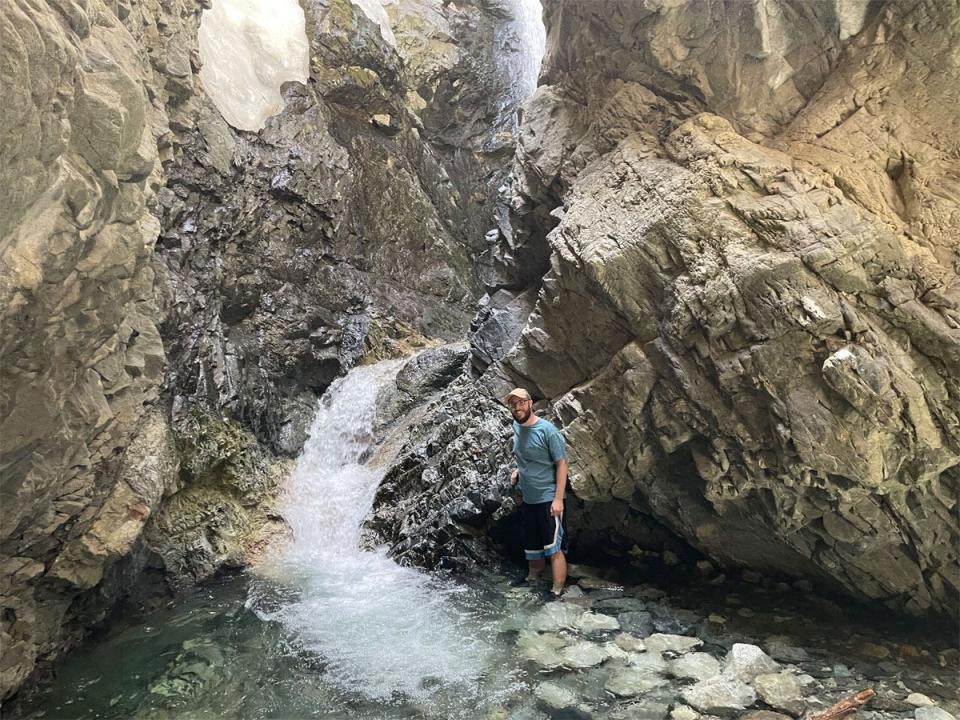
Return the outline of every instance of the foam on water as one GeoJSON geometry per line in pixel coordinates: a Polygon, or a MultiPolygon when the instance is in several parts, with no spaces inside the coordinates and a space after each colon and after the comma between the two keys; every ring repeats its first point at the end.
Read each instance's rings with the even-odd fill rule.
{"type": "Polygon", "coordinates": [[[265,603],[252,603],[262,618],[281,622],[291,635],[292,644],[323,659],[326,665],[324,681],[380,701],[395,697],[426,698],[435,688],[455,686],[465,693],[481,679],[489,649],[481,629],[456,601],[457,588],[416,570],[399,566],[380,552],[364,552],[358,548],[360,529],[384,470],[364,463],[371,442],[378,389],[396,375],[398,362],[358,368],[330,388],[315,420],[289,486],[284,513],[293,530],[294,539],[261,569],[273,582],[295,588],[294,599],[265,608],[265,603]]]}

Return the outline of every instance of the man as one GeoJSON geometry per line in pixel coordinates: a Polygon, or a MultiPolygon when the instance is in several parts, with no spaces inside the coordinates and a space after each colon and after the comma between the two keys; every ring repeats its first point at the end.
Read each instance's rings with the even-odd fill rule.
{"type": "Polygon", "coordinates": [[[514,442],[513,447],[518,467],[511,473],[511,484],[515,485],[519,480],[523,498],[521,523],[525,555],[529,565],[526,583],[539,578],[549,558],[552,577],[551,599],[562,595],[567,573],[566,559],[561,548],[564,532],[562,522],[568,467],[563,436],[554,425],[533,413],[533,403],[528,391],[518,387],[502,398],[513,415],[514,442]]]}

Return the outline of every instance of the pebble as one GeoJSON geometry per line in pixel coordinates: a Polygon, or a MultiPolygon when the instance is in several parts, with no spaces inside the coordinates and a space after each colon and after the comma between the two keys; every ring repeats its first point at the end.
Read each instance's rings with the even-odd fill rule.
{"type": "Polygon", "coordinates": [[[721,667],[719,661],[707,653],[695,652],[683,656],[671,662],[669,666],[669,673],[675,677],[683,679],[691,679],[699,681],[705,680],[721,673],[721,667]]]}
{"type": "Polygon", "coordinates": [[[548,682],[542,682],[535,690],[535,695],[542,703],[550,708],[557,710],[562,710],[577,705],[577,696],[571,691],[556,684],[548,682]]]}
{"type": "Polygon", "coordinates": [[[606,690],[620,697],[632,697],[646,693],[653,689],[667,685],[668,681],[662,677],[645,669],[631,667],[616,672],[608,681],[605,686],[606,690]]]}
{"type": "Polygon", "coordinates": [[[777,660],[792,663],[806,662],[809,658],[807,651],[802,648],[791,645],[787,642],[785,638],[778,636],[772,636],[766,639],[765,648],[770,656],[777,660]]]}
{"type": "Polygon", "coordinates": [[[562,665],[561,652],[569,642],[557,635],[537,633],[533,631],[526,630],[521,632],[518,638],[517,647],[521,656],[545,668],[553,668],[562,665]]]}
{"type": "Polygon", "coordinates": [[[756,613],[750,608],[746,607],[742,607],[738,609],[737,614],[742,617],[753,617],[756,613]]]}
{"type": "Polygon", "coordinates": [[[599,614],[592,612],[585,612],[576,622],[576,627],[582,633],[586,635],[599,632],[616,630],[620,629],[620,624],[616,618],[607,615],[599,614]]]}
{"type": "Polygon", "coordinates": [[[618,618],[621,628],[626,631],[634,633],[641,636],[647,636],[653,632],[653,627],[652,616],[648,611],[638,612],[631,611],[619,614],[618,618]]]}
{"type": "Polygon", "coordinates": [[[754,645],[742,643],[735,643],[727,655],[724,669],[724,673],[745,682],[749,682],[755,677],[763,673],[775,672],[779,670],[779,664],[771,658],[760,648],[754,645]]]}
{"type": "Polygon", "coordinates": [[[952,714],[935,705],[918,707],[914,712],[914,716],[916,720],[957,720],[952,714]]]}
{"type": "Polygon", "coordinates": [[[620,633],[613,639],[616,645],[627,652],[638,653],[645,651],[646,647],[644,640],[641,639],[628,633],[620,633]]]}
{"type": "Polygon", "coordinates": [[[919,693],[912,693],[906,697],[906,702],[917,707],[929,706],[934,705],[934,702],[926,695],[919,693]]]}
{"type": "Polygon", "coordinates": [[[729,621],[727,618],[718,614],[713,613],[708,616],[708,621],[711,623],[721,625],[725,624],[729,621]]]}
{"type": "Polygon", "coordinates": [[[765,710],[756,710],[739,716],[738,720],[792,720],[790,717],[781,713],[765,710]]]}
{"type": "Polygon", "coordinates": [[[659,633],[655,633],[646,638],[645,643],[648,650],[661,653],[667,651],[682,654],[702,645],[703,641],[695,637],[659,633]]]}
{"type": "Polygon", "coordinates": [[[756,693],[753,688],[738,679],[721,675],[697,683],[683,690],[681,696],[685,702],[700,711],[712,714],[728,714],[732,711],[742,710],[756,702],[757,698],[756,693]]]}
{"type": "Polygon", "coordinates": [[[794,716],[799,716],[804,712],[807,706],[802,697],[802,690],[800,682],[793,674],[783,672],[757,675],[753,681],[754,688],[761,700],[774,709],[782,711],[794,716]]]}
{"type": "Polygon", "coordinates": [[[671,710],[670,715],[671,720],[698,720],[700,717],[699,713],[687,705],[678,704],[671,710]]]}
{"type": "Polygon", "coordinates": [[[604,647],[595,643],[588,641],[581,641],[568,646],[563,649],[560,654],[561,664],[567,667],[576,668],[584,668],[593,667],[602,663],[609,658],[609,654],[604,647]]]}
{"type": "Polygon", "coordinates": [[[662,674],[668,672],[668,664],[659,653],[652,652],[648,652],[637,654],[631,654],[629,661],[631,666],[649,671],[662,674]]]}
{"type": "Polygon", "coordinates": [[[532,617],[529,623],[529,629],[546,632],[555,632],[565,628],[573,628],[584,613],[583,609],[575,605],[562,602],[553,602],[546,605],[532,617]]]}
{"type": "Polygon", "coordinates": [[[881,660],[889,658],[891,654],[890,648],[867,641],[860,644],[860,651],[865,655],[872,658],[881,660]]]}

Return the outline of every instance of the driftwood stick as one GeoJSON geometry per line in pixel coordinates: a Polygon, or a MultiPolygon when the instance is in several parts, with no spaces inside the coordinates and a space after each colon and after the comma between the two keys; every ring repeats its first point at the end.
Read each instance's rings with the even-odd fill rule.
{"type": "Polygon", "coordinates": [[[866,688],[849,697],[845,698],[841,700],[822,712],[812,716],[809,720],[838,720],[854,712],[877,695],[874,690],[870,688],[866,688]]]}

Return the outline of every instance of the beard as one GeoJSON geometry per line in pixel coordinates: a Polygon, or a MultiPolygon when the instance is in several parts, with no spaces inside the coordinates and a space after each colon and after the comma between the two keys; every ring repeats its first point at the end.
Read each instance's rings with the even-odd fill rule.
{"type": "Polygon", "coordinates": [[[525,423],[529,418],[532,412],[532,409],[528,409],[524,411],[515,411],[513,414],[514,419],[521,424],[525,423]]]}

